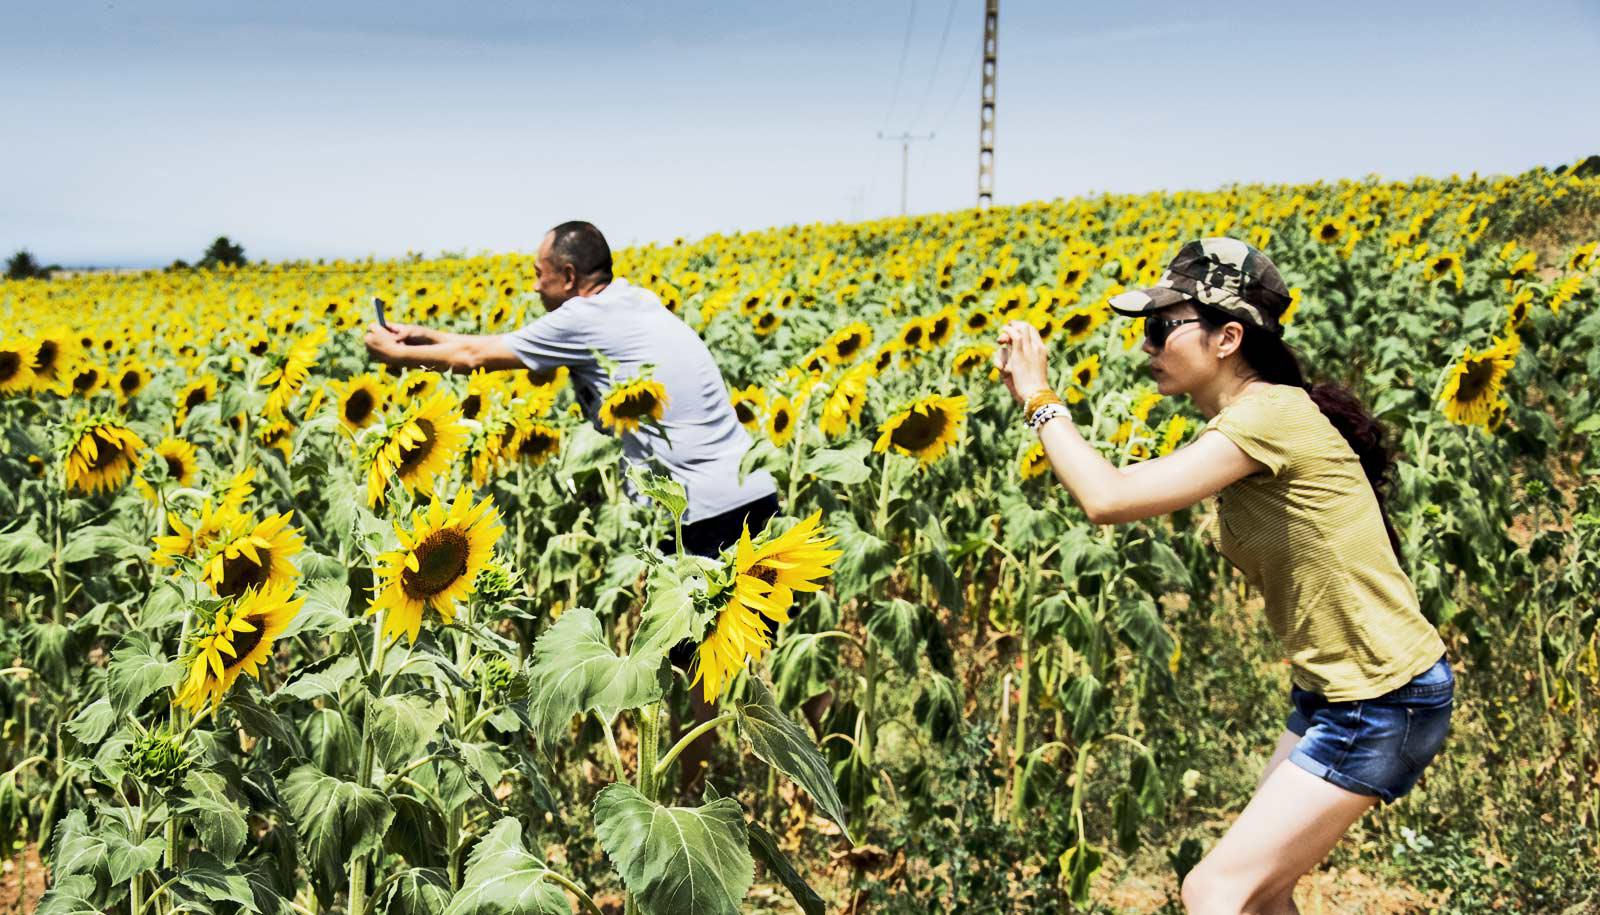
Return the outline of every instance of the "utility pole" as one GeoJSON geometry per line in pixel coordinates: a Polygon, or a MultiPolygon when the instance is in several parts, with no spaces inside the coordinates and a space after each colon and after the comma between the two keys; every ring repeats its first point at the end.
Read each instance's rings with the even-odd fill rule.
{"type": "Polygon", "coordinates": [[[984,210],[992,205],[994,178],[994,149],[998,16],[999,0],[985,0],[985,9],[980,116],[977,207],[984,210]]]}
{"type": "Polygon", "coordinates": [[[880,130],[877,137],[882,140],[900,141],[902,148],[902,171],[900,213],[903,216],[907,214],[909,144],[914,141],[932,140],[934,136],[933,132],[923,135],[915,135],[905,132],[895,136],[887,136],[880,130]]]}

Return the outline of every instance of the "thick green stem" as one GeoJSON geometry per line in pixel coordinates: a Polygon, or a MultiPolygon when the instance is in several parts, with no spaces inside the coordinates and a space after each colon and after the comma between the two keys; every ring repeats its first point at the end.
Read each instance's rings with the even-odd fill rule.
{"type": "Polygon", "coordinates": [[[671,764],[694,740],[718,726],[736,719],[736,713],[726,712],[697,726],[683,735],[660,760],[654,767],[654,774],[657,779],[661,778],[668,770],[671,764]]]}
{"type": "Polygon", "coordinates": [[[659,779],[657,768],[659,753],[659,706],[654,702],[639,710],[639,756],[637,780],[639,791],[652,801],[656,801],[659,788],[659,779]]]}
{"type": "Polygon", "coordinates": [[[865,696],[862,709],[864,720],[860,738],[861,742],[860,751],[863,762],[870,767],[873,763],[875,746],[877,687],[879,676],[879,663],[877,643],[874,639],[869,638],[866,644],[865,685],[865,696]]]}
{"type": "MultiPolygon", "coordinates": [[[[349,915],[365,915],[367,903],[366,885],[369,872],[369,856],[364,854],[353,857],[350,863],[349,915]]],[[[378,697],[368,697],[363,715],[361,759],[357,782],[362,787],[370,786],[372,782],[375,751],[371,732],[372,704],[378,697]]],[[[383,631],[384,611],[379,611],[373,618],[373,640],[371,669],[382,674],[387,646],[383,631]]]]}

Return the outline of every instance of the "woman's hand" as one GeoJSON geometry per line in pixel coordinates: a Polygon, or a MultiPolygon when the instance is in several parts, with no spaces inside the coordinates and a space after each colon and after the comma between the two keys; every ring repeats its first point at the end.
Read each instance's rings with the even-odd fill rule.
{"type": "Polygon", "coordinates": [[[1008,390],[1019,405],[1024,404],[1031,395],[1048,387],[1048,352],[1037,330],[1026,321],[1011,321],[1000,330],[998,341],[1003,353],[1009,352],[1000,368],[1001,378],[1008,390]]]}

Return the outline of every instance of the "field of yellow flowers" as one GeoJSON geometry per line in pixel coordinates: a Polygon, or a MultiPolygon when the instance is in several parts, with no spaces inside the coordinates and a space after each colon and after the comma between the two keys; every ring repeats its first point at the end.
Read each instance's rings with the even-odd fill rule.
{"type": "Polygon", "coordinates": [[[1041,328],[1078,426],[1119,464],[1171,452],[1198,431],[1198,416],[1155,393],[1142,370],[1142,328],[1105,307],[1109,295],[1153,282],[1184,240],[1233,234],[1269,252],[1294,290],[1287,337],[1319,377],[1349,384],[1389,426],[1403,456],[1389,496],[1407,569],[1461,676],[1455,738],[1413,797],[1372,814],[1336,853],[1332,866],[1378,875],[1421,909],[1556,911],[1595,900],[1600,878],[1600,638],[1600,445],[1600,179],[1540,169],[1515,177],[1359,181],[1088,198],[848,225],[798,226],[618,251],[617,274],[650,288],[708,342],[755,443],[744,462],[778,478],[784,514],[718,562],[661,550],[685,504],[671,480],[622,469],[619,440],[659,413],[664,390],[646,374],[618,385],[592,425],[580,415],[564,374],[393,372],[369,362],[359,336],[377,294],[400,320],[478,333],[511,330],[541,314],[530,255],[269,265],[0,283],[0,706],[0,831],[13,881],[49,869],[40,911],[128,913],[731,913],[741,911],[1175,911],[1177,880],[1242,805],[1281,721],[1285,681],[1246,585],[1215,553],[1205,511],[1116,527],[1093,526],[1060,490],[990,367],[997,325],[1021,317],[1041,328]],[[703,792],[684,793],[677,764],[688,739],[720,733],[703,792]],[[691,688],[720,712],[698,729],[686,717],[691,688]],[[689,670],[672,666],[667,651],[686,638],[699,646],[689,670]]]}

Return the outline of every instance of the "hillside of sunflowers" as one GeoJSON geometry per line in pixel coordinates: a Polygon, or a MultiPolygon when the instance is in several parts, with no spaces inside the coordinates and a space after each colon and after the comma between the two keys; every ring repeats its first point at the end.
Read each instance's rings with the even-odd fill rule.
{"type": "Polygon", "coordinates": [[[777,478],[783,513],[716,562],[671,549],[685,497],[671,480],[622,466],[620,440],[659,415],[663,390],[645,374],[618,386],[590,425],[562,372],[443,375],[370,363],[360,337],[379,295],[397,320],[474,333],[509,331],[541,315],[532,254],[296,263],[5,282],[0,288],[0,823],[7,905],[52,912],[322,914],[1179,911],[1178,882],[1238,814],[1281,727],[1288,678],[1251,589],[1215,550],[1209,506],[1134,525],[1094,526],[1061,488],[990,365],[998,324],[1024,318],[1040,328],[1078,427],[1119,465],[1150,459],[1190,442],[1205,422],[1192,408],[1154,393],[1137,323],[1112,314],[1107,297],[1152,282],[1184,240],[1230,234],[1268,251],[1294,290],[1287,336],[1316,378],[1346,383],[1382,417],[1401,455],[1389,498],[1406,568],[1461,682],[1452,740],[1411,796],[1370,813],[1302,889],[1303,911],[1578,912],[1600,903],[1600,263],[1600,177],[1542,168],[1514,177],[1348,181],[1093,197],[854,224],[797,226],[617,251],[617,274],[652,289],[709,344],[754,443],[743,463],[777,478]],[[713,731],[706,772],[682,772],[685,745],[713,731]],[[714,717],[695,727],[690,691],[715,704],[714,717]],[[698,647],[686,666],[669,655],[685,639],[698,647]]]}

